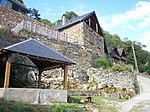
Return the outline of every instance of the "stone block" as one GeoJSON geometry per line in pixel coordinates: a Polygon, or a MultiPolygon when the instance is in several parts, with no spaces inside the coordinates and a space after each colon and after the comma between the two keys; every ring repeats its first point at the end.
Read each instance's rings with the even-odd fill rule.
{"type": "Polygon", "coordinates": [[[115,99],[119,98],[119,94],[117,93],[112,93],[111,96],[111,98],[117,98],[115,99]]]}
{"type": "Polygon", "coordinates": [[[3,96],[4,89],[2,88],[0,88],[0,98],[4,97],[3,96]]]}
{"type": "Polygon", "coordinates": [[[4,100],[9,101],[17,101],[22,102],[37,103],[43,103],[58,102],[67,102],[67,91],[65,90],[55,90],[43,89],[39,89],[23,88],[7,88],[6,90],[5,88],[4,95],[4,100]]]}
{"type": "Polygon", "coordinates": [[[95,96],[99,96],[100,95],[98,90],[68,90],[67,93],[69,95],[73,95],[71,96],[76,95],[83,95],[90,96],[88,95],[95,96]]]}

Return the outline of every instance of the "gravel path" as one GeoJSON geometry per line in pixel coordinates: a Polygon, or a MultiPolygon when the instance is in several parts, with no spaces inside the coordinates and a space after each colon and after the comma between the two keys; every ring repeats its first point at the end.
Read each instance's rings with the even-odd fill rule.
{"type": "MultiPolygon", "coordinates": [[[[137,79],[141,88],[141,92],[140,95],[137,96],[127,101],[120,104],[121,106],[122,107],[120,112],[129,112],[133,107],[134,106],[139,105],[140,103],[144,104],[145,103],[147,104],[148,101],[148,104],[150,104],[150,79],[148,78],[146,78],[142,76],[137,76],[137,79]]],[[[140,112],[150,112],[150,105],[146,105],[145,104],[144,108],[142,108],[140,112]]]]}

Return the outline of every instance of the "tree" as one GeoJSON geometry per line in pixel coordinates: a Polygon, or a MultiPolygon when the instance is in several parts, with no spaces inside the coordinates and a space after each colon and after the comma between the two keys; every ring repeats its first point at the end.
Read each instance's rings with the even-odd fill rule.
{"type": "Polygon", "coordinates": [[[29,16],[37,20],[40,20],[40,16],[39,18],[40,14],[37,12],[40,11],[34,8],[32,10],[30,7],[29,12],[29,16]]]}
{"type": "Polygon", "coordinates": [[[18,0],[20,3],[24,4],[23,0],[18,0]]]}
{"type": "Polygon", "coordinates": [[[74,12],[72,11],[68,12],[70,11],[66,11],[65,13],[66,15],[66,19],[68,20],[72,20],[70,19],[74,18],[79,16],[74,12]]]}
{"type": "MultiPolygon", "coordinates": [[[[66,16],[66,19],[69,20],[74,19],[72,18],[78,17],[78,16],[75,12],[71,11],[70,12],[68,11],[65,12],[66,16]]],[[[58,20],[55,22],[54,21],[54,25],[58,24],[62,24],[62,20],[60,19],[58,20]]]]}
{"type": "Polygon", "coordinates": [[[50,22],[48,19],[41,19],[38,21],[42,22],[47,25],[52,26],[51,20],[50,22]]]}
{"type": "MultiPolygon", "coordinates": [[[[115,47],[119,48],[123,48],[125,49],[125,53],[127,57],[126,64],[129,64],[134,65],[134,60],[132,48],[132,41],[131,41],[126,37],[123,42],[122,40],[121,40],[119,36],[115,34],[116,35],[113,35],[108,32],[103,30],[103,34],[105,38],[107,46],[108,47],[110,51],[115,47]]],[[[138,67],[140,72],[144,72],[148,74],[150,74],[150,54],[149,52],[142,49],[142,48],[146,46],[144,45],[143,45],[139,42],[135,41],[133,42],[136,56],[137,60],[138,67]]]]}

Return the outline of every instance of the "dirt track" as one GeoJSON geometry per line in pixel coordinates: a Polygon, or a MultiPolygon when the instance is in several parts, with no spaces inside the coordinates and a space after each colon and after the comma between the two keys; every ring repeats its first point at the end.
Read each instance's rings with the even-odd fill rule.
{"type": "Polygon", "coordinates": [[[141,112],[150,112],[150,78],[148,78],[141,76],[137,76],[137,79],[139,83],[141,90],[141,91],[140,95],[137,96],[127,101],[120,104],[122,108],[120,112],[129,112],[133,107],[138,105],[141,104],[144,106],[140,111],[141,112]]]}

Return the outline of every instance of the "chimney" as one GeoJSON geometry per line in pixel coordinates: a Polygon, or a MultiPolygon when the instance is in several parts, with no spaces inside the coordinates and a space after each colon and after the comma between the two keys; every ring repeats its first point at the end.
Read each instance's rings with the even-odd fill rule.
{"type": "Polygon", "coordinates": [[[65,25],[67,20],[66,19],[66,14],[63,14],[62,19],[62,25],[65,25]]]}

